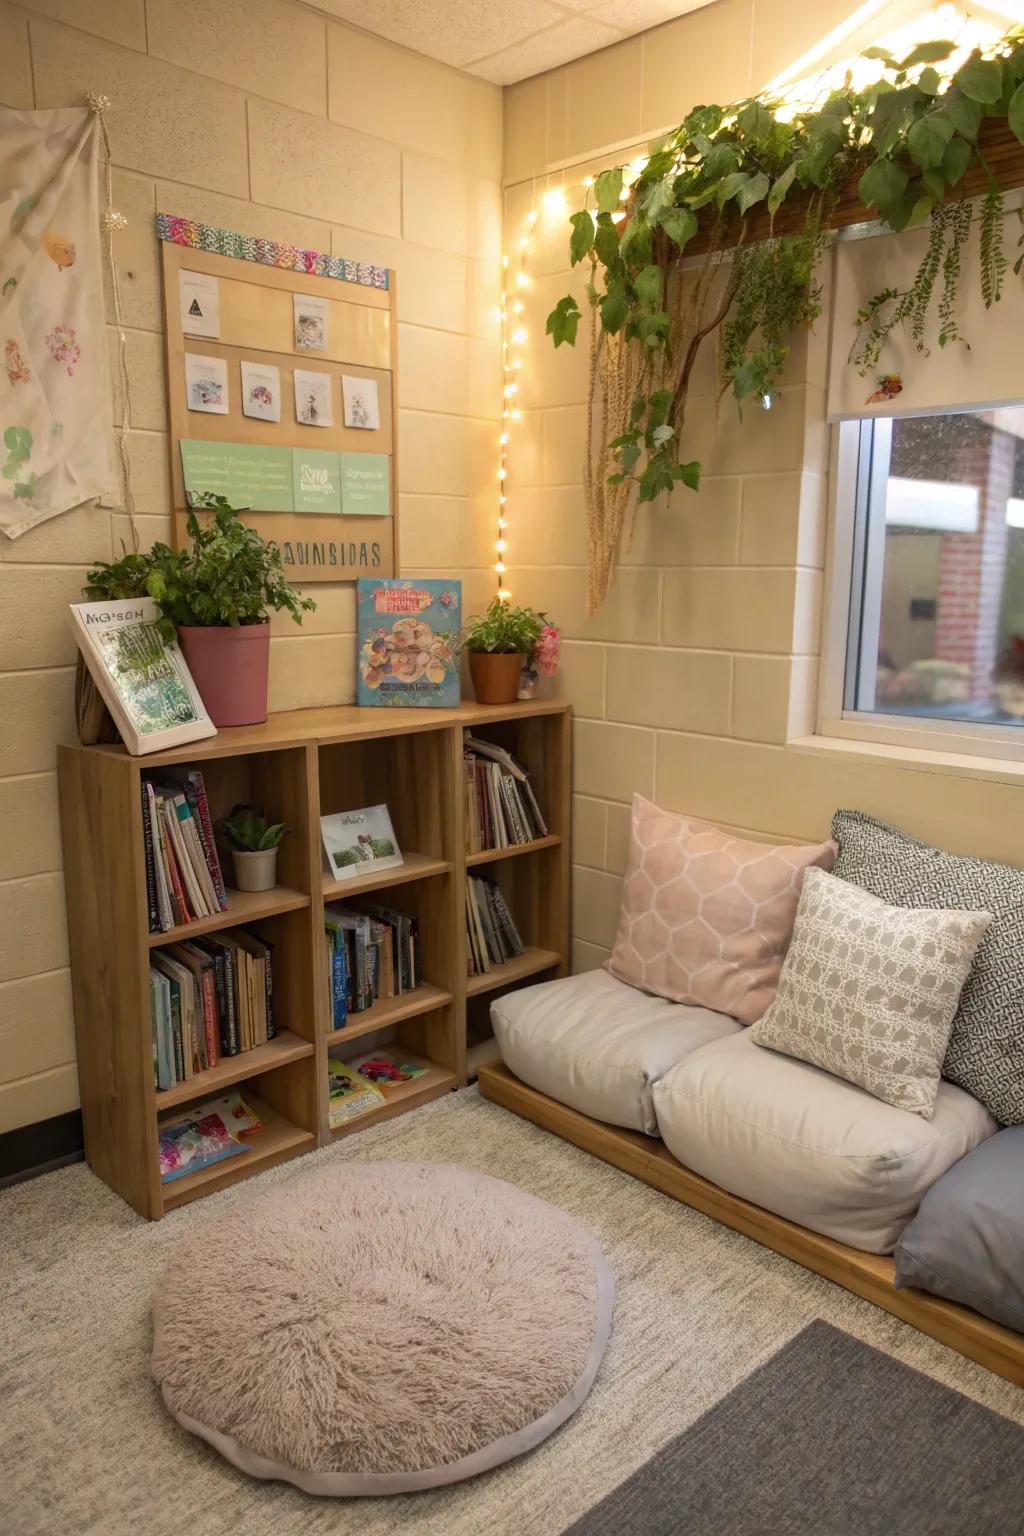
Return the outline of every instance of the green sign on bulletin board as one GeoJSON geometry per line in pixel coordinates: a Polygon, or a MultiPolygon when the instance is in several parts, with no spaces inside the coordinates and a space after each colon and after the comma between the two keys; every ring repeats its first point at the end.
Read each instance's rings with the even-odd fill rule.
{"type": "Polygon", "coordinates": [[[280,448],[184,439],[180,443],[185,491],[190,504],[207,492],[223,496],[235,507],[271,512],[281,511],[362,517],[391,515],[388,455],[337,452],[303,448],[280,448]]]}
{"type": "Polygon", "coordinates": [[[388,456],[383,454],[355,453],[342,452],[340,456],[342,480],[342,507],[345,514],[352,516],[386,516],[390,515],[389,465],[388,456]]]}
{"type": "Polygon", "coordinates": [[[309,449],[292,449],[294,509],[297,513],[341,514],[342,510],[341,478],[338,452],[309,449]]]}
{"type": "Polygon", "coordinates": [[[182,439],[180,443],[185,490],[190,499],[208,492],[223,496],[236,508],[252,508],[270,512],[295,510],[293,491],[293,452],[291,448],[234,444],[182,439]]]}

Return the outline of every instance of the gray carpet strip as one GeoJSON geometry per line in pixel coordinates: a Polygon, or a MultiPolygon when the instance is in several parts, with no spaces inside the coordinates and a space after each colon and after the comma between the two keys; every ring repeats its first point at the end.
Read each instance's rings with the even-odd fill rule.
{"type": "Polygon", "coordinates": [[[998,1414],[824,1322],[815,1321],[567,1530],[563,1536],[1009,1536],[1024,1533],[1024,1430],[998,1414]]]}

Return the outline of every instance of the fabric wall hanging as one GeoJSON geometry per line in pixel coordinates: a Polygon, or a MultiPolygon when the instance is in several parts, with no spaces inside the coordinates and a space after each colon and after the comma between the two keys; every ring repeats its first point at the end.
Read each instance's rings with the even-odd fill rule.
{"type": "Polygon", "coordinates": [[[86,107],[29,112],[0,109],[0,426],[0,529],[12,539],[55,515],[114,491],[110,451],[111,436],[100,235],[99,166],[102,129],[98,114],[86,107]]]}

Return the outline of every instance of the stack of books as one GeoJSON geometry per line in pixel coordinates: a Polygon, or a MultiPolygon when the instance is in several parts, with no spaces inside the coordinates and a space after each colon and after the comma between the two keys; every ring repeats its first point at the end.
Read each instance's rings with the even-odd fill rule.
{"type": "Polygon", "coordinates": [[[191,769],[174,782],[159,784],[142,779],[142,812],[145,852],[149,932],[165,932],[227,909],[227,898],[203,778],[201,772],[191,769]]]}
{"type": "Polygon", "coordinates": [[[149,972],[154,1078],[158,1090],[167,1090],[216,1065],[222,1059],[254,1048],[275,1037],[272,946],[259,936],[242,929],[151,950],[149,972]]]}
{"type": "Polygon", "coordinates": [[[423,1075],[427,1067],[419,1062],[406,1060],[403,1056],[392,1051],[379,1049],[348,1062],[328,1055],[329,1121],[332,1130],[386,1103],[388,1095],[398,1087],[423,1075]]]}
{"type": "Polygon", "coordinates": [[[466,880],[466,911],[468,966],[468,974],[472,976],[489,972],[496,965],[501,965],[524,952],[524,945],[501,891],[494,882],[471,876],[466,880]]]}
{"type": "Polygon", "coordinates": [[[415,989],[422,981],[418,919],[396,910],[368,905],[360,911],[342,904],[325,904],[324,913],[329,1000],[334,1029],[343,1028],[349,1015],[367,1010],[378,1000],[401,996],[415,989]]]}
{"type": "Polygon", "coordinates": [[[466,814],[466,853],[473,853],[531,842],[547,835],[547,827],[532,789],[527,770],[506,749],[475,737],[466,730],[464,741],[464,779],[466,814]]]}

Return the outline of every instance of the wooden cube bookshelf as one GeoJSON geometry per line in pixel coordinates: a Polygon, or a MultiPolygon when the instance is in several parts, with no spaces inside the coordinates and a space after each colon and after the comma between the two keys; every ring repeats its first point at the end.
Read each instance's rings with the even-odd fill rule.
{"type": "Polygon", "coordinates": [[[217,736],[151,757],[131,758],[121,746],[59,747],[60,794],[79,1076],[87,1158],[93,1170],[150,1219],[294,1156],[426,1103],[468,1081],[467,1020],[472,1020],[474,1062],[488,1055],[486,1009],[494,993],[568,972],[570,721],[567,705],[545,702],[439,710],[342,707],[277,713],[261,725],[222,730],[217,736]],[[148,978],[151,948],[244,924],[273,943],[277,1037],[164,1092],[154,1088],[148,978]],[[290,828],[279,853],[278,886],[265,894],[229,890],[228,911],[162,934],[148,933],[141,781],[182,765],[201,769],[214,818],[227,814],[236,803],[256,803],[290,828]],[[424,984],[403,997],[383,999],[334,1031],[328,1005],[323,902],[384,903],[419,919],[424,984]],[[550,833],[532,844],[467,856],[462,767],[465,728],[508,748],[527,766],[550,833]],[[156,1124],[236,1087],[259,1114],[264,1127],[246,1152],[171,1183],[160,1184],[156,1124]],[[327,1097],[327,1052],[350,1055],[389,1044],[425,1066],[424,1073],[389,1093],[384,1105],[331,1133],[327,1097]],[[386,802],[404,858],[403,865],[339,882],[322,872],[319,816],[386,802]],[[527,953],[485,975],[467,978],[464,906],[467,872],[498,881],[522,933],[527,953]]]}

